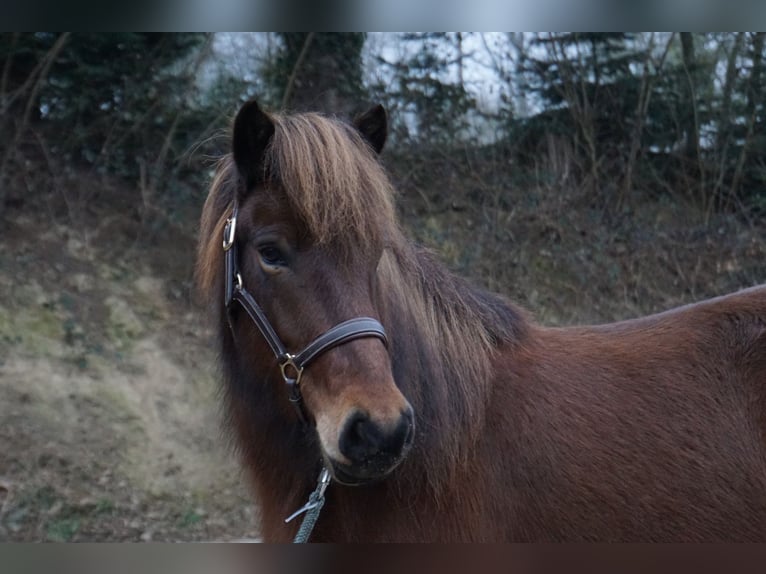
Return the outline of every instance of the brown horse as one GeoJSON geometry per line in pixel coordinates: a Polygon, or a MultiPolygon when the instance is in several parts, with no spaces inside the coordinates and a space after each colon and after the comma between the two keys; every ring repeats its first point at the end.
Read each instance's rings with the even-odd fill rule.
{"type": "Polygon", "coordinates": [[[395,218],[392,187],[376,157],[386,139],[386,115],[378,106],[350,125],[315,114],[271,115],[250,101],[234,121],[232,154],[222,159],[202,215],[198,270],[201,287],[218,323],[227,412],[259,504],[263,537],[268,541],[289,541],[298,526],[283,520],[306,501],[324,465],[334,478],[311,541],[766,541],[766,288],[759,287],[647,317],[603,326],[548,328],[536,324],[513,303],[474,287],[447,271],[433,256],[406,239],[395,218]],[[321,351],[304,364],[284,349],[296,352],[308,346],[321,351]],[[265,336],[258,320],[273,326],[273,337],[265,336]]]}

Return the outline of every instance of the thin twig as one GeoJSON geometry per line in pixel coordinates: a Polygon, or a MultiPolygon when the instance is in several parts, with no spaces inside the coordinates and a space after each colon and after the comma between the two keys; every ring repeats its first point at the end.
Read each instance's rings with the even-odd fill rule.
{"type": "Polygon", "coordinates": [[[13,33],[11,42],[4,66],[1,80],[0,81],[0,103],[3,102],[7,91],[8,83],[14,55],[15,55],[15,48],[21,33],[13,33]]]}
{"type": "Polygon", "coordinates": [[[309,32],[306,37],[300,53],[294,65],[288,80],[283,97],[281,108],[286,109],[292,95],[293,88],[297,74],[303,63],[308,52],[308,49],[314,37],[315,32],[309,32]]]}

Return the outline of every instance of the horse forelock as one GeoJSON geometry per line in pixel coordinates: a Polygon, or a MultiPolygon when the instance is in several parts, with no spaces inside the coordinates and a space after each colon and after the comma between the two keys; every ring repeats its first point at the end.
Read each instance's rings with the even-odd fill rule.
{"type": "Polygon", "coordinates": [[[394,190],[376,156],[357,131],[345,123],[313,113],[291,115],[274,115],[275,133],[265,157],[265,170],[271,183],[280,187],[286,196],[291,208],[316,243],[329,244],[355,251],[378,248],[385,243],[395,227],[394,190]]]}
{"type": "MultiPolygon", "coordinates": [[[[313,113],[290,115],[274,114],[270,116],[275,125],[274,135],[263,159],[267,186],[281,189],[293,213],[316,243],[331,245],[347,253],[354,252],[378,251],[397,232],[394,203],[395,191],[372,149],[351,125],[313,113]]],[[[223,254],[220,249],[220,238],[236,194],[239,177],[236,166],[230,154],[220,160],[203,211],[198,252],[197,281],[203,295],[209,299],[218,285],[223,254]]]]}

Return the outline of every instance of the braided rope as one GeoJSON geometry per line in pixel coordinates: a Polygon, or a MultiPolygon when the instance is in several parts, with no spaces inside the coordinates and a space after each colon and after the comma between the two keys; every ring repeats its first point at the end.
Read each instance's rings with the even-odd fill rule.
{"type": "Polygon", "coordinates": [[[314,528],[325,502],[325,491],[331,480],[330,472],[325,468],[322,468],[317,483],[317,487],[311,494],[306,504],[286,519],[288,523],[301,514],[305,513],[302,523],[294,539],[293,543],[303,543],[307,542],[314,528]]]}
{"type": "Polygon", "coordinates": [[[309,503],[311,507],[306,513],[299,529],[293,541],[295,543],[307,543],[310,536],[318,519],[325,501],[324,495],[319,493],[318,491],[314,491],[309,498],[309,503]]]}

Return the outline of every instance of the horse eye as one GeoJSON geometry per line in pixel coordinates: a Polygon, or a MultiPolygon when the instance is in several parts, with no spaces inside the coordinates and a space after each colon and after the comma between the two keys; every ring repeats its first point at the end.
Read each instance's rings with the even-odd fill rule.
{"type": "Polygon", "coordinates": [[[280,249],[276,246],[272,244],[267,244],[260,247],[258,251],[262,261],[267,265],[274,266],[285,266],[286,262],[285,258],[280,249]]]}

